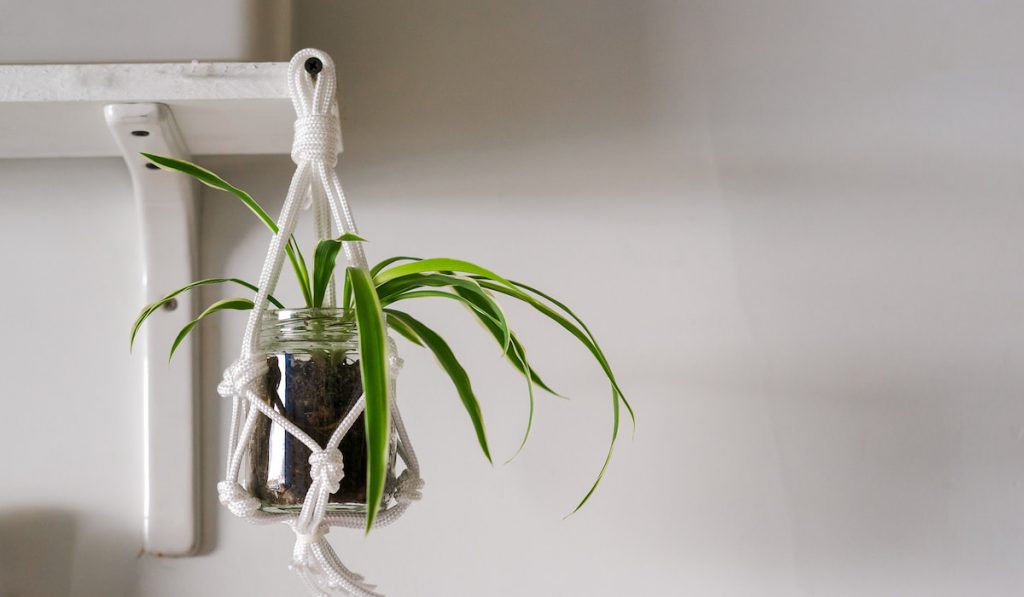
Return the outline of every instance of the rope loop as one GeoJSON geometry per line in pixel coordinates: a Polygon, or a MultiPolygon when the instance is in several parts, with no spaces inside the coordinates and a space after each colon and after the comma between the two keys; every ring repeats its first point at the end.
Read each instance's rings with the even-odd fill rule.
{"type": "Polygon", "coordinates": [[[253,516],[262,504],[259,499],[251,495],[239,484],[226,481],[221,481],[217,485],[219,500],[221,504],[227,507],[232,514],[241,518],[249,518],[253,516]]]}
{"type": "Polygon", "coordinates": [[[314,162],[323,162],[328,168],[334,168],[337,163],[337,157],[341,150],[341,142],[339,119],[332,113],[312,114],[297,117],[294,124],[294,135],[291,153],[292,160],[297,164],[303,161],[314,162]]]}
{"type": "Polygon", "coordinates": [[[320,524],[311,532],[307,534],[295,529],[293,524],[292,526],[296,536],[296,543],[300,545],[305,544],[315,543],[323,539],[328,534],[330,529],[327,525],[320,524]]]}
{"type": "Polygon", "coordinates": [[[294,126],[294,135],[291,157],[297,165],[305,161],[312,163],[319,162],[333,170],[342,147],[340,127],[335,100],[336,78],[333,60],[324,52],[314,49],[304,49],[295,54],[289,65],[289,80],[293,105],[297,116],[294,126]],[[304,65],[311,59],[319,60],[321,67],[315,79],[304,65]]]}
{"type": "Polygon", "coordinates": [[[259,394],[259,388],[256,382],[263,380],[269,370],[265,354],[252,354],[238,359],[225,369],[222,380],[217,387],[218,394],[224,398],[244,397],[249,389],[259,394]]]}
{"type": "Polygon", "coordinates": [[[312,453],[308,459],[311,466],[310,474],[312,479],[321,483],[320,487],[329,495],[337,492],[340,487],[340,483],[344,476],[344,465],[342,453],[336,448],[327,448],[327,449],[312,453]]]}

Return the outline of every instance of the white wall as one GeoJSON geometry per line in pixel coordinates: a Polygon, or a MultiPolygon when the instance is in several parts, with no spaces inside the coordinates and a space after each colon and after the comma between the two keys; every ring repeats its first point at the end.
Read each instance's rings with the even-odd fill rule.
{"type": "MultiPolygon", "coordinates": [[[[567,403],[542,397],[533,439],[517,462],[491,469],[477,453],[470,426],[447,382],[428,357],[405,345],[400,395],[428,482],[425,498],[397,526],[372,535],[332,533],[340,555],[391,595],[1017,595],[1024,586],[1024,441],[1024,401],[1021,256],[1024,85],[1016,67],[1024,45],[1014,26],[1024,15],[1020,3],[856,2],[402,2],[344,3],[306,0],[297,5],[298,43],[328,49],[340,64],[346,149],[340,169],[373,257],[402,253],[469,257],[559,294],[591,321],[640,416],[636,437],[622,442],[604,486],[580,514],[562,521],[600,464],[611,409],[596,367],[562,334],[522,309],[510,310],[541,372],[573,399],[567,403]]],[[[7,264],[0,304],[5,309],[3,479],[0,495],[0,595],[114,595],[299,594],[299,585],[286,569],[290,531],[248,527],[216,507],[212,486],[220,470],[226,414],[214,390],[220,369],[234,357],[243,321],[230,314],[203,329],[206,553],[190,559],[137,559],[140,481],[137,379],[125,336],[137,304],[135,239],[127,174],[112,161],[0,162],[0,248],[7,264]]],[[[440,305],[420,311],[457,339],[454,346],[476,379],[499,460],[514,451],[527,410],[523,386],[460,311],[440,305]]],[[[202,212],[203,275],[255,275],[268,237],[232,199],[208,193],[202,212]]],[[[286,157],[206,160],[207,164],[276,208],[293,166],[286,157]]]]}
{"type": "Polygon", "coordinates": [[[135,62],[162,62],[194,60],[259,61],[287,60],[293,37],[292,19],[294,0],[176,0],[172,3],[134,0],[31,0],[0,0],[0,64],[135,62]]]}

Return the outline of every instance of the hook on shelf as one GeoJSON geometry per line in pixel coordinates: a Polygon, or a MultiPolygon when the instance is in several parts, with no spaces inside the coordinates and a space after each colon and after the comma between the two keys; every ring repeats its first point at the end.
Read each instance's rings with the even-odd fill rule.
{"type": "Polygon", "coordinates": [[[314,80],[316,80],[317,76],[323,69],[323,63],[319,58],[315,57],[309,57],[305,62],[304,66],[306,71],[311,75],[314,80]]]}

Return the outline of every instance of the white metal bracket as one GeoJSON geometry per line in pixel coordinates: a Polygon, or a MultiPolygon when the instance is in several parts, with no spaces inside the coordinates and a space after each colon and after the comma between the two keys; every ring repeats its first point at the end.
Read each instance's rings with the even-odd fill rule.
{"type": "MultiPolygon", "coordinates": [[[[198,155],[286,154],[290,148],[294,115],[287,86],[287,63],[192,63],[156,64],[0,65],[0,159],[124,156],[133,182],[142,247],[143,285],[146,301],[157,300],[159,294],[194,281],[196,255],[195,216],[197,189],[187,176],[148,168],[140,151],[188,159],[188,150],[198,155]]],[[[166,357],[170,342],[195,313],[193,299],[182,294],[173,309],[159,311],[147,322],[136,346],[144,371],[144,552],[159,555],[188,555],[198,548],[198,438],[196,394],[197,344],[187,339],[169,365],[166,357]]]]}
{"type": "MultiPolygon", "coordinates": [[[[144,462],[143,551],[152,555],[178,556],[193,554],[198,546],[197,461],[198,457],[195,393],[197,362],[195,335],[191,335],[179,346],[171,363],[167,359],[169,342],[195,315],[195,304],[189,293],[183,293],[151,317],[136,344],[143,362],[144,462]]],[[[157,300],[165,293],[195,280],[197,250],[195,229],[197,186],[189,177],[157,169],[139,153],[146,152],[189,160],[189,156],[170,109],[159,103],[108,104],[104,111],[107,124],[125,159],[133,184],[142,249],[142,283],[147,303],[157,300]]]]}

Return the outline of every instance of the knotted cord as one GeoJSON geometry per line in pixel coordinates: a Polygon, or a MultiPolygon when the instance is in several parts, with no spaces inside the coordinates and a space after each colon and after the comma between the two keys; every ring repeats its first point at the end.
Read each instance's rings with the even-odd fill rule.
{"type": "MultiPolygon", "coordinates": [[[[357,597],[382,597],[364,579],[344,566],[326,539],[330,526],[361,528],[365,525],[365,513],[330,510],[329,499],[344,477],[344,461],[338,446],[365,408],[365,399],[360,397],[338,425],[324,447],[271,406],[266,395],[267,355],[260,350],[258,332],[268,306],[268,298],[279,281],[285,251],[297,223],[299,206],[312,207],[318,241],[331,237],[332,225],[342,232],[357,234],[355,222],[335,170],[342,147],[337,106],[335,100],[336,78],[334,64],[327,54],[315,49],[300,50],[291,60],[288,73],[291,97],[297,115],[291,156],[296,166],[278,223],[278,231],[271,240],[244,335],[240,357],[225,370],[217,393],[233,401],[225,479],[217,485],[220,502],[233,514],[255,524],[281,522],[289,525],[297,535],[291,566],[313,595],[324,596],[335,590],[357,597]],[[259,501],[240,484],[240,472],[259,416],[265,416],[307,446],[311,452],[309,461],[312,480],[299,513],[264,512],[259,501]],[[322,68],[314,76],[304,68],[309,60],[318,60],[322,68]]],[[[390,485],[374,523],[374,528],[385,526],[398,519],[413,501],[420,499],[422,486],[418,461],[395,401],[395,379],[401,364],[392,339],[388,337],[389,380],[388,389],[393,431],[397,437],[397,452],[407,467],[390,485]]],[[[351,267],[368,268],[361,244],[344,241],[343,250],[351,267]]],[[[335,292],[333,280],[328,290],[327,305],[334,306],[335,292]]]]}

